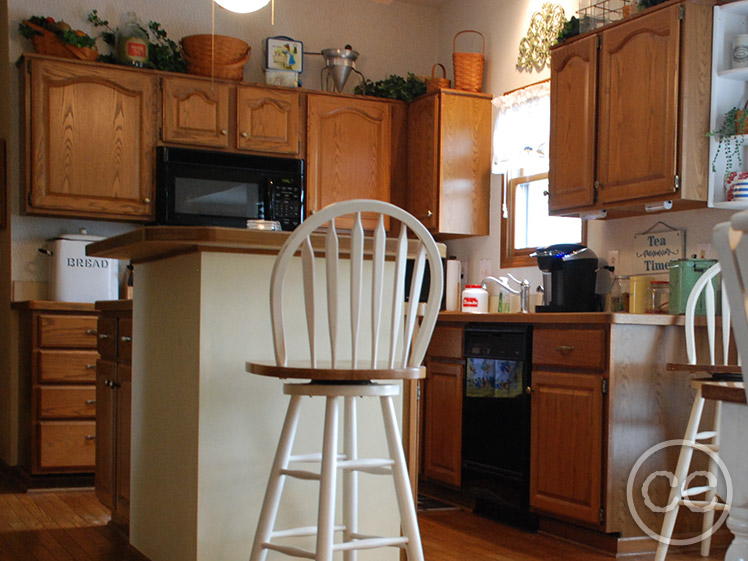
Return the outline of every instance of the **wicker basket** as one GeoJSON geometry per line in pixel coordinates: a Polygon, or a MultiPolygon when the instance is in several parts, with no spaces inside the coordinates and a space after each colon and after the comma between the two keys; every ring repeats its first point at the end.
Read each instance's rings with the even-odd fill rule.
{"type": "Polygon", "coordinates": [[[453,41],[453,61],[455,77],[454,83],[456,89],[475,92],[480,92],[482,88],[483,70],[485,58],[484,56],[485,48],[485,38],[480,32],[471,30],[464,30],[456,34],[453,41]],[[482,53],[455,52],[456,46],[456,38],[463,33],[476,33],[482,38],[483,42],[482,53]]]}
{"type": "Polygon", "coordinates": [[[244,66],[249,59],[249,53],[243,59],[231,64],[219,64],[215,62],[211,63],[210,57],[206,60],[202,59],[193,59],[185,54],[183,55],[187,64],[188,73],[204,76],[234,80],[242,80],[243,76],[244,66]]]}
{"type": "Polygon", "coordinates": [[[78,47],[64,43],[57,35],[50,31],[34,24],[27,20],[24,20],[24,24],[42,34],[32,36],[32,42],[35,52],[40,54],[89,61],[95,61],[98,57],[98,52],[95,48],[82,47],[78,47]]]}
{"type": "Polygon", "coordinates": [[[182,38],[183,55],[187,63],[189,73],[226,79],[239,80],[243,79],[243,68],[249,59],[251,51],[250,47],[245,41],[229,36],[205,34],[187,36],[182,38]]]}
{"type": "Polygon", "coordinates": [[[444,88],[449,88],[451,84],[450,80],[446,78],[446,69],[442,64],[438,63],[432,66],[431,76],[432,77],[426,80],[426,85],[427,93],[432,93],[444,88]],[[440,67],[442,69],[443,77],[436,77],[434,74],[436,67],[440,67]]]}

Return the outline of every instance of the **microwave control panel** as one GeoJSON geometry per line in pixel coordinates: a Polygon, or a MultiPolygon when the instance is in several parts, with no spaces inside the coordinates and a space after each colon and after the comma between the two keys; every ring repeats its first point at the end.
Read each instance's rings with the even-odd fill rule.
{"type": "Polygon", "coordinates": [[[283,230],[286,231],[292,230],[302,222],[303,218],[303,211],[304,201],[303,188],[297,177],[276,177],[268,180],[268,188],[270,211],[270,215],[276,220],[280,222],[283,230]]]}

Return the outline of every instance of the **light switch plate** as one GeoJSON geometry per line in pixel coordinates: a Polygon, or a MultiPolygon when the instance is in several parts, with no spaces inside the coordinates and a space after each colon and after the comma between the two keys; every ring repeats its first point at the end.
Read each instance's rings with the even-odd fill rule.
{"type": "Polygon", "coordinates": [[[711,244],[707,242],[697,243],[697,257],[700,259],[709,259],[711,255],[711,244]]]}
{"type": "Polygon", "coordinates": [[[608,265],[615,268],[618,267],[619,257],[619,251],[617,250],[612,250],[608,251],[608,265]]]}
{"type": "Polygon", "coordinates": [[[480,280],[482,280],[486,277],[490,275],[491,263],[491,259],[481,259],[479,265],[479,272],[480,280]]]}

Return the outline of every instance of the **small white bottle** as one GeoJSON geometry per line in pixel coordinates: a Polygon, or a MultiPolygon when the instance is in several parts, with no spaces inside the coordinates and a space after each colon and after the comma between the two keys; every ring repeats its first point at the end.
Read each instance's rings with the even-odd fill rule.
{"type": "Polygon", "coordinates": [[[480,285],[466,285],[462,293],[462,304],[461,308],[463,312],[478,313],[484,313],[488,311],[488,307],[489,295],[487,290],[480,285]]]}

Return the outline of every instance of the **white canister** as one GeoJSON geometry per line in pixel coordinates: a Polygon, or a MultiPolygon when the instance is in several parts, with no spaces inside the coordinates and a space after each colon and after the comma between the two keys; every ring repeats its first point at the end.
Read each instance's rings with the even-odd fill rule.
{"type": "Polygon", "coordinates": [[[480,313],[484,313],[488,311],[489,294],[487,290],[480,285],[466,285],[462,293],[462,312],[480,313]]]}
{"type": "Polygon", "coordinates": [[[732,68],[741,68],[748,67],[748,34],[742,34],[734,36],[732,46],[731,65],[732,68]]]}

